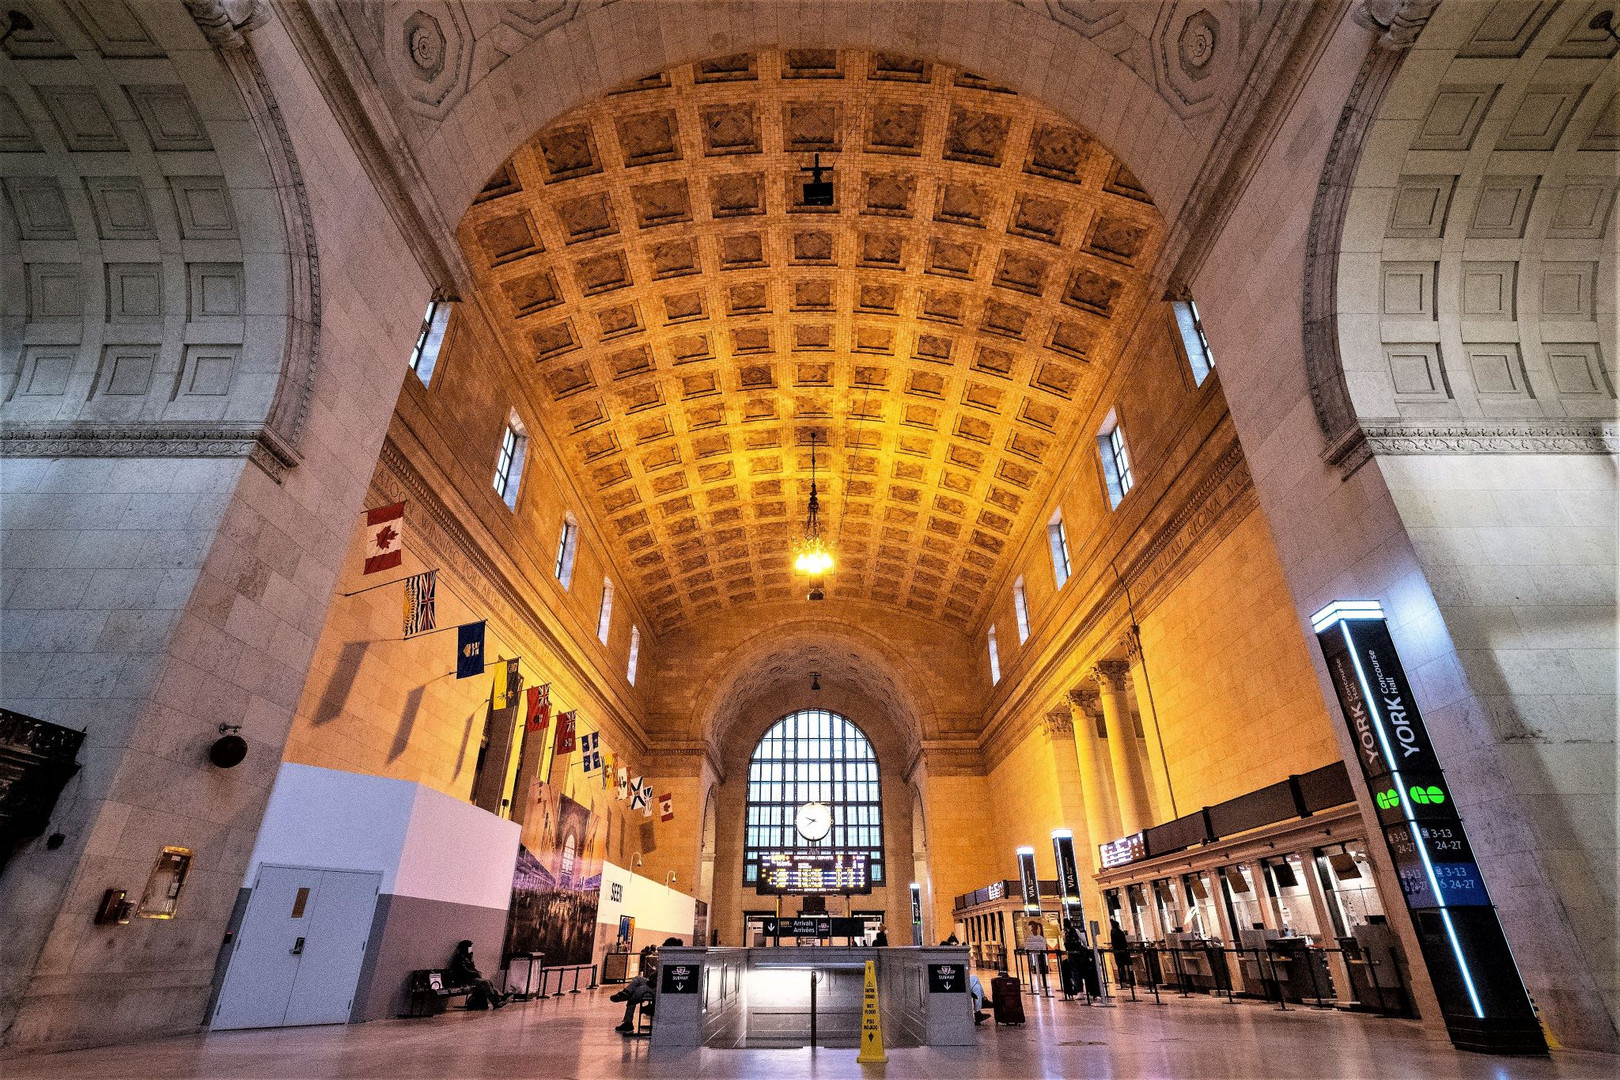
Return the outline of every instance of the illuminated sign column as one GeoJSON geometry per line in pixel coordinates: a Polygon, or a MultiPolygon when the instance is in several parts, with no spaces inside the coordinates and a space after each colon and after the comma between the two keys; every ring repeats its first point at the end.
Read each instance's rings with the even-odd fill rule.
{"type": "Polygon", "coordinates": [[[1033,847],[1022,846],[1017,849],[1017,856],[1024,913],[1039,915],[1040,909],[1039,889],[1033,847]]]}
{"type": "Polygon", "coordinates": [[[1499,1053],[1546,1053],[1545,1041],[1474,857],[1379,605],[1371,600],[1333,603],[1313,617],[1313,624],[1387,844],[1451,1040],[1458,1048],[1499,1053]]]}

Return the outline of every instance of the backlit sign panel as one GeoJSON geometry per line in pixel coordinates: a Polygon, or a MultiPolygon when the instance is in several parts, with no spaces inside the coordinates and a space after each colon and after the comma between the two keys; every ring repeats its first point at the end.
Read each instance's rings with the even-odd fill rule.
{"type": "Polygon", "coordinates": [[[1545,1052],[1545,1041],[1502,930],[1424,722],[1378,603],[1352,600],[1324,607],[1312,620],[1375,813],[1381,827],[1452,1042],[1461,1048],[1508,1053],[1545,1052]]]}

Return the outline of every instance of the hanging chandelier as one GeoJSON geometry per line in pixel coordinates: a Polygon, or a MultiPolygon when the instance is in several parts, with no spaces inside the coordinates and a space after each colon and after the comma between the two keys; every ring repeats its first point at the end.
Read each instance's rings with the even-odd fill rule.
{"type": "Polygon", "coordinates": [[[811,587],[807,599],[822,600],[821,578],[833,570],[834,560],[831,550],[821,535],[818,492],[817,433],[811,431],[812,460],[812,480],[807,508],[807,516],[804,535],[793,544],[794,556],[793,564],[795,571],[811,578],[811,587]]]}

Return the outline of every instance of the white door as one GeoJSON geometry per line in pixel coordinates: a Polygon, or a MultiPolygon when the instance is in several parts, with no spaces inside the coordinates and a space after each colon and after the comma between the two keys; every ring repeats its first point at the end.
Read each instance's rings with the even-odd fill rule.
{"type": "Polygon", "coordinates": [[[255,882],[223,985],[212,1026],[216,1029],[265,1027],[346,1022],[370,930],[381,874],[318,870],[265,865],[255,882]]]}

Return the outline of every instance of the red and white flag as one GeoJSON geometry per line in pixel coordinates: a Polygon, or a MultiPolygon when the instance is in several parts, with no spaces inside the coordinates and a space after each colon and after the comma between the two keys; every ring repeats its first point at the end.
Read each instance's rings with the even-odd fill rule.
{"type": "Polygon", "coordinates": [[[370,574],[400,566],[403,558],[403,519],[405,503],[401,502],[366,511],[367,538],[363,574],[370,574]]]}
{"type": "Polygon", "coordinates": [[[666,793],[659,797],[661,821],[666,822],[672,821],[674,817],[673,798],[672,793],[666,793]]]}

